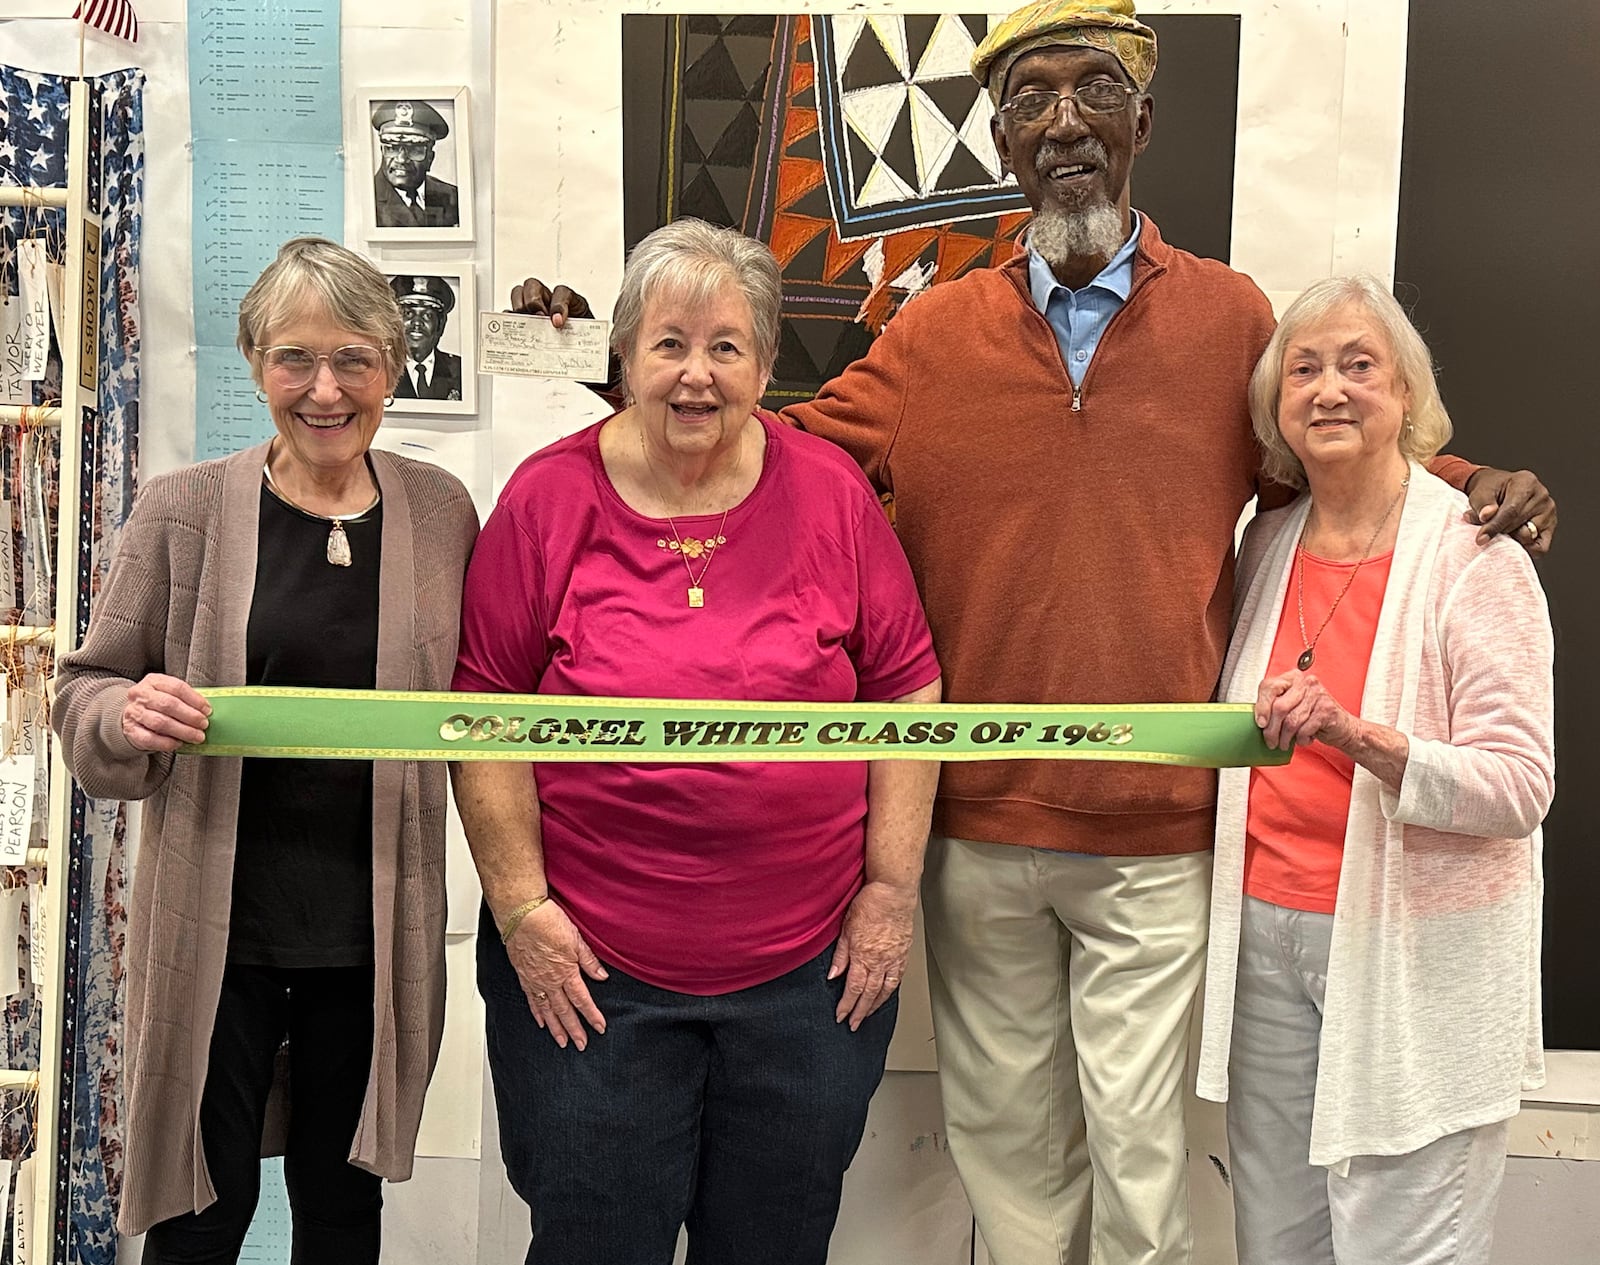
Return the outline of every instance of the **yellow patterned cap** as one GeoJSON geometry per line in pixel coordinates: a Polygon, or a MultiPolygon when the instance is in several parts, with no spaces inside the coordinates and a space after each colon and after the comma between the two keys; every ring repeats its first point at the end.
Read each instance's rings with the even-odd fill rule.
{"type": "Polygon", "coordinates": [[[1158,56],[1155,32],[1137,19],[1131,0],[1035,0],[1000,20],[976,49],[971,60],[971,72],[978,81],[985,84],[997,108],[1011,67],[1025,54],[1051,45],[1097,48],[1116,58],[1139,90],[1146,90],[1153,76],[1158,56]]]}

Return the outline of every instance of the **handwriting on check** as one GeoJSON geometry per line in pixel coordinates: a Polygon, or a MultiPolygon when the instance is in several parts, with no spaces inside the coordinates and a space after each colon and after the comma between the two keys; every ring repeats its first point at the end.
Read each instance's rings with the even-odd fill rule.
{"type": "Polygon", "coordinates": [[[558,330],[544,317],[488,312],[479,314],[478,368],[480,373],[558,378],[589,382],[603,382],[608,378],[610,322],[591,319],[570,319],[558,330]]]}

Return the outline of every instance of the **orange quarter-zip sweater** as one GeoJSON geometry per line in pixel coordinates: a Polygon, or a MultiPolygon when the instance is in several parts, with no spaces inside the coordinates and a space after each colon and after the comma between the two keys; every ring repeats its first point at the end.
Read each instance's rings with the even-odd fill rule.
{"type": "MultiPolygon", "coordinates": [[[[1029,296],[1026,254],[935,287],[904,305],[869,351],[810,402],[785,409],[786,418],[847,448],[880,491],[893,494],[898,532],[921,590],[950,702],[1062,703],[1203,702],[1212,698],[1228,639],[1237,519],[1258,490],[1259,460],[1248,417],[1245,385],[1274,327],[1270,304],[1251,280],[1223,265],[1170,247],[1145,216],[1129,299],[1109,323],[1076,397],[1052,330],[1029,296]]],[[[966,839],[1108,855],[1174,854],[1206,849],[1213,839],[1216,777],[1208,770],[1101,761],[1031,760],[948,764],[943,771],[933,820],[936,832],[966,839]]],[[[1274,486],[1271,504],[1288,499],[1274,486]]]]}

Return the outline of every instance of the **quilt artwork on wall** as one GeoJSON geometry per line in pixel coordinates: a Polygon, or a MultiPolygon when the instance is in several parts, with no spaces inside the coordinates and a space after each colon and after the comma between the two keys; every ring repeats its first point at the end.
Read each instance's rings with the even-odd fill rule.
{"type": "MultiPolygon", "coordinates": [[[[656,226],[686,215],[737,228],[770,244],[784,272],[784,321],[768,403],[808,397],[863,352],[899,306],[928,286],[1010,258],[1028,219],[1026,203],[1001,165],[991,137],[992,103],[967,68],[991,18],[972,14],[792,15],[624,15],[622,32],[625,235],[630,247],[656,226]]],[[[1167,236],[1198,253],[1228,258],[1238,54],[1237,15],[1185,15],[1157,21],[1165,68],[1175,58],[1192,69],[1178,75],[1180,123],[1163,159],[1141,158],[1138,205],[1158,217],[1167,236]],[[1164,193],[1169,188],[1182,235],[1176,236],[1164,193]]]]}

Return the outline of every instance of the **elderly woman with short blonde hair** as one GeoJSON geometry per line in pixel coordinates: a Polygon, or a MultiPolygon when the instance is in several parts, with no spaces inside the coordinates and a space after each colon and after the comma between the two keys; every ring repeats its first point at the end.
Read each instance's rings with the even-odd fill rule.
{"type": "Polygon", "coordinates": [[[1261,358],[1249,394],[1268,473],[1305,491],[1292,505],[1257,516],[1247,530],[1239,559],[1235,627],[1219,697],[1252,702],[1268,744],[1296,752],[1285,767],[1222,771],[1199,1092],[1226,1104],[1240,1265],[1486,1265],[1510,1119],[1543,1076],[1539,975],[1542,882],[1540,824],[1554,795],[1552,633],[1544,597],[1528,555],[1502,536],[1481,544],[1466,499],[1423,468],[1451,433],[1426,346],[1391,293],[1369,277],[1318,281],[1289,308],[1261,358]]]}
{"type": "Polygon", "coordinates": [[[478,525],[467,491],[443,470],[369,448],[402,365],[405,338],[393,291],[370,262],[327,240],[292,239],[242,300],[238,341],[274,425],[270,441],[150,480],[136,501],[82,647],[61,662],[53,718],[72,772],[90,796],[146,801],[129,918],[129,999],[126,1036],[127,1164],[118,1228],[146,1235],[145,1265],[236,1261],[256,1207],[262,1149],[283,1154],[299,1264],[377,1265],[382,1181],[409,1178],[424,1095],[442,1034],[445,771],[439,764],[189,756],[177,748],[206,740],[208,687],[248,685],[442,690],[448,683],[457,643],[460,582],[478,525]]]}

